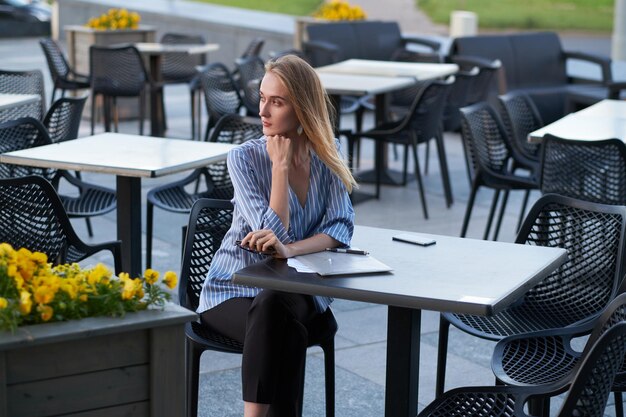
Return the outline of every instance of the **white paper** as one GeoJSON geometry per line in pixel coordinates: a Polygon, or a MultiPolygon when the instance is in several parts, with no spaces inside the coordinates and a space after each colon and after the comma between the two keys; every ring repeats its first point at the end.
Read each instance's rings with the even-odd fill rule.
{"type": "Polygon", "coordinates": [[[297,270],[298,272],[303,273],[315,273],[315,271],[301,262],[295,258],[288,258],[287,261],[288,266],[293,268],[297,270]]]}

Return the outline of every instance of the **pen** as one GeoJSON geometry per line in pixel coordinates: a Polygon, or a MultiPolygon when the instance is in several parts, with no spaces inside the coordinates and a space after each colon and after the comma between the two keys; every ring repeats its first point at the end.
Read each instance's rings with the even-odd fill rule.
{"type": "Polygon", "coordinates": [[[326,248],[326,251],[334,252],[339,253],[355,254],[360,255],[367,255],[370,253],[369,252],[362,250],[351,249],[337,248],[326,248]]]}

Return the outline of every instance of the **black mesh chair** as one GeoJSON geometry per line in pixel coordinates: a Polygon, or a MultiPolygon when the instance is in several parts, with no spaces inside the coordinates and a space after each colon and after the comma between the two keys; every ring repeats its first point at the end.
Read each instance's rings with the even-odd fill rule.
{"type": "Polygon", "coordinates": [[[428,214],[417,153],[417,145],[435,138],[437,145],[443,184],[448,205],[452,203],[452,196],[447,168],[441,125],[443,108],[452,80],[446,81],[436,81],[426,84],[422,84],[422,90],[416,95],[407,115],[402,120],[391,122],[386,122],[367,131],[347,134],[349,146],[349,157],[352,162],[354,152],[353,150],[355,141],[360,138],[370,138],[376,140],[376,197],[380,195],[380,173],[382,169],[383,146],[387,143],[396,143],[405,145],[405,166],[408,161],[408,146],[412,150],[415,166],[414,170],[422,203],[424,217],[428,219],[428,214]]]}
{"type": "MultiPolygon", "coordinates": [[[[201,127],[200,116],[201,112],[200,103],[200,97],[201,91],[198,67],[202,67],[206,65],[206,55],[202,54],[191,55],[186,53],[179,53],[171,52],[163,55],[161,63],[161,68],[162,80],[164,84],[188,84],[189,87],[191,108],[191,135],[192,139],[196,139],[196,117],[201,127]]],[[[206,43],[204,37],[200,35],[192,35],[172,33],[165,33],[161,39],[161,44],[195,44],[202,45],[206,43]]],[[[161,104],[164,110],[164,103],[161,104]]],[[[202,130],[198,128],[198,133],[202,130]]]]}
{"type": "MultiPolygon", "coordinates": [[[[471,190],[460,235],[465,238],[476,195],[480,187],[487,187],[495,190],[483,239],[488,239],[501,191],[505,191],[494,233],[494,241],[497,239],[510,191],[515,190],[527,191],[539,188],[537,176],[532,167],[526,167],[531,170],[530,176],[523,176],[516,174],[511,170],[511,166],[520,167],[525,167],[524,161],[510,145],[505,130],[494,109],[487,102],[481,102],[461,109],[462,131],[466,162],[471,185],[471,190]]],[[[524,215],[528,194],[523,201],[520,217],[524,215]]]]}
{"type": "Polygon", "coordinates": [[[75,72],[69,65],[65,56],[59,45],[52,38],[44,38],[39,41],[41,47],[44,53],[53,83],[53,89],[51,99],[51,106],[55,99],[57,90],[61,89],[61,97],[64,97],[67,89],[73,91],[90,88],[90,83],[89,76],[75,72]]]}
{"type": "Polygon", "coordinates": [[[626,146],[621,139],[612,139],[596,141],[574,140],[560,138],[550,135],[546,135],[543,140],[542,161],[542,168],[540,178],[541,189],[543,193],[556,193],[584,200],[607,204],[626,205],[626,146]]]}
{"type": "Polygon", "coordinates": [[[147,85],[152,84],[140,54],[134,46],[122,46],[116,47],[95,45],[90,47],[91,97],[92,101],[91,114],[91,133],[94,134],[95,120],[95,101],[100,94],[103,98],[104,118],[105,129],[108,133],[111,129],[111,120],[115,121],[115,131],[118,131],[118,122],[116,101],[118,97],[139,97],[139,131],[142,136],[145,113],[145,94],[147,85]],[[113,119],[111,112],[114,112],[113,119]]]}
{"type": "Polygon", "coordinates": [[[210,131],[221,117],[227,114],[238,114],[243,104],[237,85],[232,77],[230,72],[226,66],[220,63],[214,63],[207,66],[200,76],[200,80],[203,91],[208,116],[208,120],[204,140],[207,141],[210,135],[210,131]]]}
{"type": "MultiPolygon", "coordinates": [[[[40,175],[52,183],[55,189],[58,190],[62,178],[71,186],[77,188],[78,192],[71,195],[59,195],[67,215],[72,218],[86,218],[107,213],[115,209],[116,205],[115,191],[93,184],[87,183],[75,177],[65,170],[59,170],[4,164],[0,164],[0,178],[8,178],[32,175],[40,175]]],[[[36,119],[30,118],[23,118],[0,124],[0,153],[9,152],[54,143],[44,125],[36,119]]],[[[56,101],[50,112],[52,116],[45,118],[51,121],[62,119],[52,115],[66,111],[75,112],[76,117],[80,120],[80,110],[84,104],[84,100],[64,98],[56,101]],[[67,110],[64,105],[68,100],[73,100],[74,109],[67,110]]],[[[56,128],[50,121],[54,134],[64,130],[56,128]]],[[[89,235],[93,236],[89,222],[88,229],[89,235]]]]}
{"type": "MultiPolygon", "coordinates": [[[[189,213],[195,201],[201,198],[209,198],[229,200],[233,198],[234,192],[225,161],[211,164],[195,170],[188,176],[181,180],[156,187],[147,192],[146,235],[146,265],[150,268],[152,259],[153,227],[154,206],[175,213],[189,213]]],[[[240,144],[251,139],[258,139],[263,135],[262,126],[259,119],[245,118],[235,114],[228,114],[219,120],[211,135],[210,142],[240,144]]]]}
{"type": "MultiPolygon", "coordinates": [[[[189,221],[185,243],[179,288],[179,304],[193,311],[197,309],[201,290],[213,258],[232,222],[232,202],[221,200],[201,199],[194,204],[189,221]]],[[[197,417],[200,355],[207,350],[232,353],[242,353],[243,345],[208,329],[197,322],[185,323],[187,354],[187,417],[197,417]]],[[[330,308],[307,325],[307,329],[309,337],[308,346],[320,346],[324,351],[325,373],[326,417],[334,417],[334,391],[334,336],[337,330],[337,323],[330,308]]],[[[302,392],[300,398],[300,407],[302,407],[302,392]]]]}
{"type": "MultiPolygon", "coordinates": [[[[581,366],[587,350],[597,341],[599,337],[611,327],[618,323],[626,321],[626,294],[621,294],[614,299],[606,309],[596,323],[589,323],[582,325],[559,329],[555,329],[512,336],[502,339],[496,346],[492,359],[492,368],[498,381],[510,386],[541,387],[545,394],[542,397],[545,402],[541,408],[548,410],[549,398],[560,390],[569,385],[581,366]],[[590,334],[583,353],[573,347],[573,340],[590,334]]],[[[622,385],[626,378],[626,368],[622,365],[617,375],[612,388],[615,393],[616,416],[624,415],[621,394],[624,389],[622,385]]]]}
{"type": "Polygon", "coordinates": [[[240,58],[234,63],[239,76],[238,80],[241,93],[241,98],[244,105],[249,116],[259,117],[259,108],[260,96],[259,89],[261,80],[265,74],[265,64],[261,58],[255,55],[244,58],[240,58]]]}
{"type": "Polygon", "coordinates": [[[567,248],[569,257],[564,264],[528,291],[510,307],[490,317],[445,313],[440,316],[436,394],[442,395],[444,388],[449,328],[450,324],[467,333],[484,339],[496,341],[512,335],[583,324],[595,320],[616,295],[623,276],[623,260],[625,256],[626,207],[606,205],[583,201],[553,194],[549,194],[540,198],[531,209],[516,239],[516,243],[552,247],[567,248]]]}
{"type": "Polygon", "coordinates": [[[254,37],[248,44],[242,53],[240,58],[244,59],[248,57],[255,56],[260,56],[261,51],[265,43],[265,39],[261,37],[254,37]]]}
{"type": "Polygon", "coordinates": [[[457,132],[461,129],[461,121],[460,108],[473,104],[468,101],[468,96],[480,72],[479,67],[473,67],[469,70],[460,70],[454,75],[455,81],[451,89],[445,104],[443,116],[443,127],[444,131],[457,132]]]}
{"type": "Polygon", "coordinates": [[[525,158],[538,166],[540,158],[540,145],[537,143],[532,143],[528,141],[528,137],[529,133],[541,128],[544,124],[534,103],[529,95],[519,92],[512,92],[498,97],[500,113],[503,123],[508,135],[511,139],[511,146],[516,148],[516,151],[525,158]]]}
{"type": "Polygon", "coordinates": [[[121,242],[117,241],[93,245],[86,244],[75,233],[53,186],[45,179],[39,176],[27,176],[25,177],[0,179],[0,241],[9,243],[15,248],[23,247],[33,251],[39,251],[47,254],[50,262],[57,264],[79,262],[103,250],[112,251],[116,274],[121,272],[121,242]]]}
{"type": "Polygon", "coordinates": [[[30,94],[39,96],[40,100],[31,104],[16,107],[12,109],[0,112],[0,121],[5,121],[12,120],[24,117],[32,117],[38,120],[42,120],[46,112],[44,81],[42,72],[38,70],[28,71],[4,71],[0,70],[0,93],[15,94],[30,94]]]}
{"type": "MultiPolygon", "coordinates": [[[[58,170],[56,176],[51,180],[58,191],[61,178],[65,180],[72,186],[78,189],[78,195],[59,194],[69,218],[85,218],[89,237],[93,237],[93,231],[90,218],[96,216],[103,215],[112,211],[116,208],[116,194],[115,190],[86,182],[81,180],[80,172],[76,172],[76,176],[72,176],[68,171],[58,170]]],[[[56,101],[49,110],[44,120],[44,124],[52,143],[56,143],[77,138],[83,109],[87,98],[62,98],[56,101]]]]}
{"type": "MultiPolygon", "coordinates": [[[[626,323],[621,322],[610,328],[586,351],[583,363],[576,375],[558,414],[559,417],[583,416],[603,416],[612,384],[623,361],[626,350],[626,323]]],[[[452,390],[434,401],[420,413],[418,417],[443,417],[456,416],[489,417],[529,417],[524,408],[525,404],[534,397],[546,394],[545,390],[540,388],[502,387],[468,387],[452,390]]]]}

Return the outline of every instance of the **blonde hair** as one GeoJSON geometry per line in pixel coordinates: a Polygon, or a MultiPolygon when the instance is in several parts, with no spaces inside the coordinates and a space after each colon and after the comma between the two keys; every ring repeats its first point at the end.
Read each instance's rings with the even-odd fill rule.
{"type": "Polygon", "coordinates": [[[289,99],[293,105],[297,117],[309,141],[310,145],[323,163],[342,181],[349,193],[357,184],[352,174],[336,148],[333,130],[334,121],[336,116],[332,104],[315,71],[306,61],[294,55],[286,55],[270,61],[265,66],[266,72],[271,72],[280,79],[288,91],[289,99]]]}

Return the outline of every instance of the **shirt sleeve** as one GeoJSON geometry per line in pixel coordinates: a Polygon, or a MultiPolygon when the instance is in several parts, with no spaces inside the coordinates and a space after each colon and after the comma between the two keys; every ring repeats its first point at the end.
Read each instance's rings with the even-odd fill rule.
{"type": "Polygon", "coordinates": [[[329,192],[325,194],[326,202],[326,210],[325,215],[317,231],[319,233],[324,233],[340,242],[345,246],[349,246],[354,230],[354,211],[346,188],[340,178],[327,168],[327,174],[330,179],[329,192]]]}
{"type": "MultiPolygon", "coordinates": [[[[272,231],[283,244],[291,241],[287,230],[275,211],[269,205],[269,190],[263,190],[260,181],[264,174],[258,171],[272,169],[261,157],[242,148],[236,148],[228,152],[227,166],[234,190],[234,200],[237,207],[247,224],[254,230],[266,229],[272,231]]],[[[272,177],[268,174],[267,179],[272,177]]]]}

